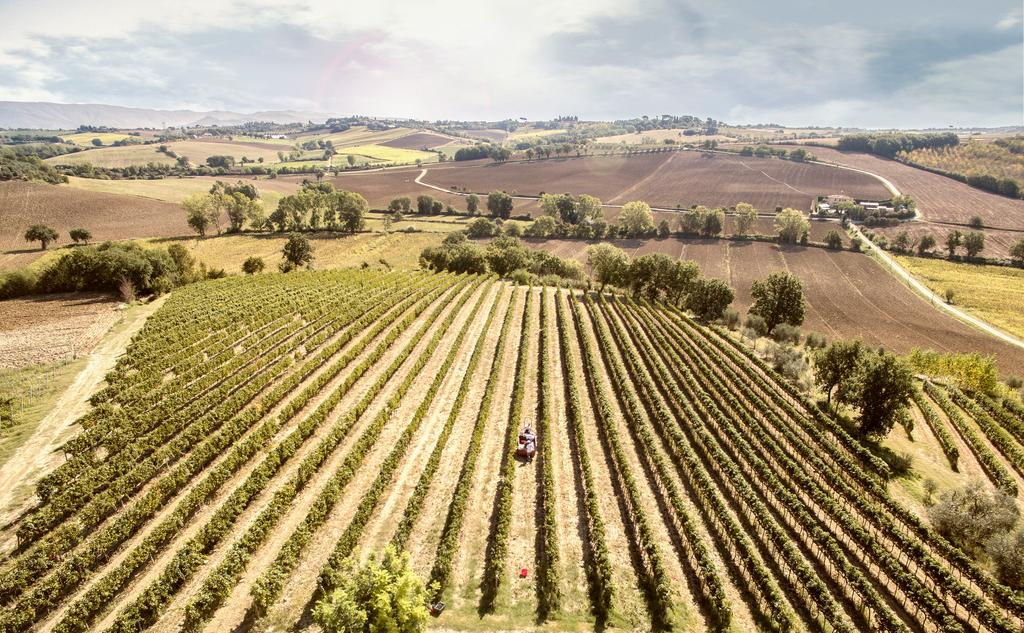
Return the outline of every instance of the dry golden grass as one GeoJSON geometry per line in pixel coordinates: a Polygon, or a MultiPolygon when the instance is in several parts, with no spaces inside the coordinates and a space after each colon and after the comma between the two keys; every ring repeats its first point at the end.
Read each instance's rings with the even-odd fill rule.
{"type": "Polygon", "coordinates": [[[968,310],[989,322],[1019,337],[1024,337],[1024,270],[1001,266],[956,263],[943,260],[912,257],[897,257],[898,261],[940,296],[948,289],[955,291],[954,303],[968,310]]]}

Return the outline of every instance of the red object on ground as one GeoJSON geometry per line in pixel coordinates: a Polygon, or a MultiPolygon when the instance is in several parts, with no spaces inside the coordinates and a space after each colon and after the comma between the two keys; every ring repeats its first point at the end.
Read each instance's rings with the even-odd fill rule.
{"type": "Polygon", "coordinates": [[[528,574],[528,572],[527,568],[521,568],[520,573],[520,578],[526,578],[528,574]]]}

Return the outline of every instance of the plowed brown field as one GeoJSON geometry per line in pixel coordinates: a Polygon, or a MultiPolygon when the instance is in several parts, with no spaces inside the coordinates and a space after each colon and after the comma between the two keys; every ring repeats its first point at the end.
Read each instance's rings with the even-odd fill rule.
{"type": "Polygon", "coordinates": [[[771,159],[742,158],[718,154],[704,154],[693,152],[663,152],[629,156],[597,156],[529,161],[517,161],[501,164],[480,163],[429,170],[423,181],[448,189],[456,187],[478,192],[500,190],[523,195],[535,196],[545,192],[595,195],[606,203],[619,204],[634,200],[645,200],[653,206],[671,207],[701,204],[712,206],[732,206],[739,202],[749,202],[759,209],[772,210],[781,205],[808,210],[814,196],[840,192],[860,198],[885,199],[888,193],[878,180],[868,175],[816,165],[771,159]]]}
{"type": "MultiPolygon", "coordinates": [[[[1012,373],[1024,372],[1024,351],[1008,346],[933,308],[922,298],[900,283],[867,256],[847,251],[837,252],[811,247],[781,247],[769,243],[722,240],[691,240],[670,238],[662,240],[620,240],[612,242],[632,255],[657,252],[696,261],[707,276],[725,279],[736,291],[735,308],[744,314],[751,304],[750,288],[753,281],[780,270],[788,270],[804,282],[807,305],[804,329],[821,333],[831,338],[860,338],[873,347],[880,345],[902,354],[916,347],[948,351],[994,354],[1002,371],[1012,373]]],[[[531,241],[531,246],[585,262],[587,242],[570,240],[531,241]]]]}
{"type": "Polygon", "coordinates": [[[447,137],[427,132],[419,132],[380,143],[381,145],[403,149],[413,149],[417,150],[426,148],[428,149],[449,143],[451,139],[447,137]]]}
{"type": "Polygon", "coordinates": [[[179,205],[146,198],[85,191],[53,185],[12,181],[0,183],[0,269],[7,269],[27,264],[42,255],[37,243],[30,244],[23,239],[24,232],[32,224],[43,223],[57,230],[61,237],[56,246],[69,244],[68,230],[81,227],[90,230],[95,241],[141,237],[168,237],[190,233],[179,205]]]}
{"type": "Polygon", "coordinates": [[[966,224],[974,215],[981,216],[986,226],[995,228],[1024,230],[1024,200],[1016,200],[986,192],[949,178],[891,160],[860,153],[842,152],[829,148],[813,147],[809,149],[818,159],[870,171],[889,179],[901,192],[911,194],[918,203],[923,219],[941,223],[966,224]]]}

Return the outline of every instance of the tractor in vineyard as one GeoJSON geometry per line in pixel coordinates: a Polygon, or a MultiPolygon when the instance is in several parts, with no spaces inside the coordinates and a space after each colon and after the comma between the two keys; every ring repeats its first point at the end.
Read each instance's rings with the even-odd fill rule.
{"type": "Polygon", "coordinates": [[[521,458],[531,463],[536,452],[536,442],[537,438],[528,425],[519,436],[516,451],[516,457],[521,458]]]}

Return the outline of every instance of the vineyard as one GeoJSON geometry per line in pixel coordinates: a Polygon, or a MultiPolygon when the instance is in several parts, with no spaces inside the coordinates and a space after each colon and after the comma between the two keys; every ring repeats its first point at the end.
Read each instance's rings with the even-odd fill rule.
{"type": "MultiPolygon", "coordinates": [[[[488,277],[348,269],[221,279],[177,289],[144,325],[80,422],[82,431],[62,448],[67,460],[40,481],[37,505],[8,529],[15,537],[0,563],[0,631],[291,631],[312,628],[311,606],[334,587],[342,560],[399,546],[447,607],[433,624],[449,630],[531,629],[547,621],[556,629],[686,630],[1024,631],[1024,595],[1009,588],[931,529],[924,518],[890,494],[890,468],[726,332],[702,326],[672,308],[616,297],[512,286],[488,277]],[[527,463],[514,457],[517,435],[525,425],[538,433],[538,457],[527,463]]],[[[992,484],[1016,496],[1024,484],[1024,410],[928,381],[915,394],[915,409],[953,466],[974,459],[992,484]]]]}

